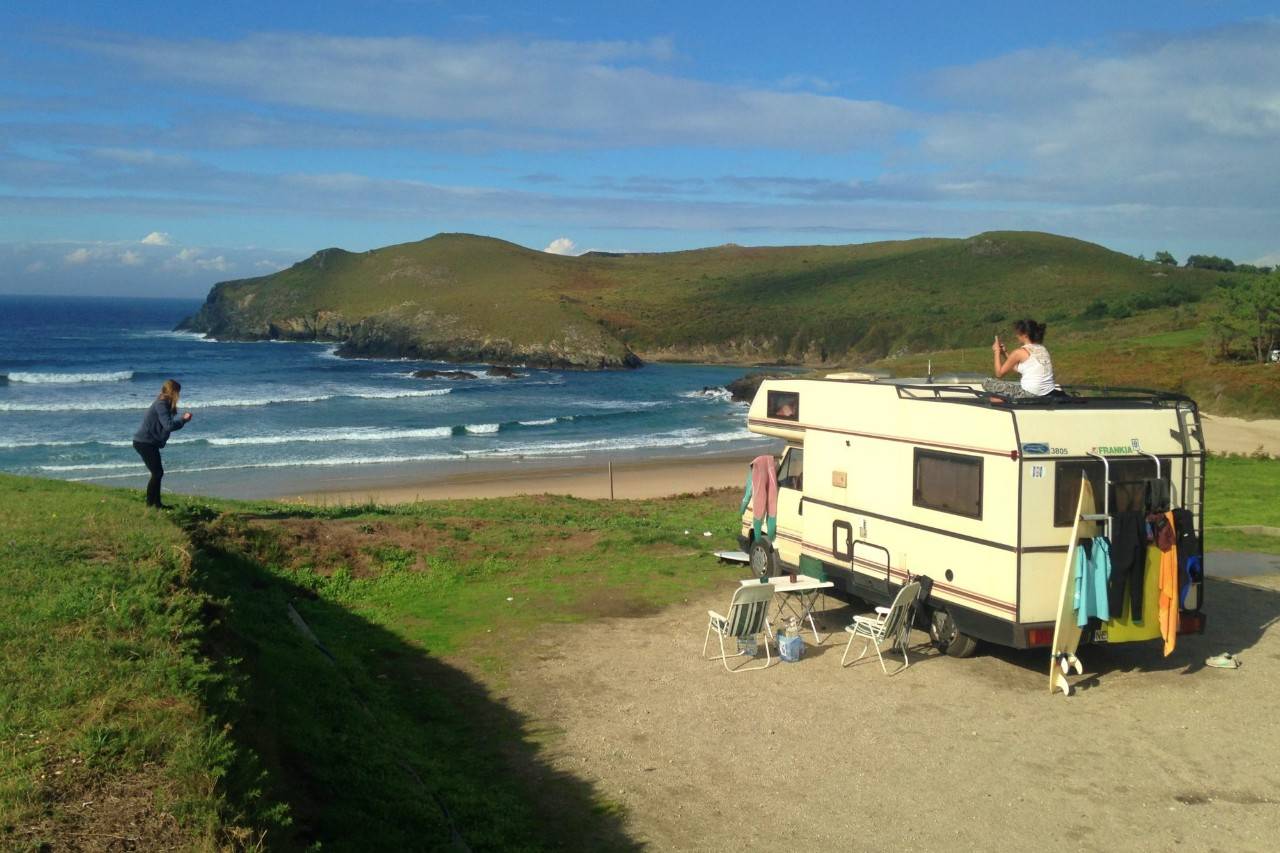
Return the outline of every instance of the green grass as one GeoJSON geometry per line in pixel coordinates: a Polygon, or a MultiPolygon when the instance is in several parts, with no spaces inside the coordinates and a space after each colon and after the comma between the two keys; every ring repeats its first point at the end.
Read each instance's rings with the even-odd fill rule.
{"type": "MultiPolygon", "coordinates": [[[[1237,456],[1211,458],[1206,467],[1206,489],[1205,528],[1254,525],[1280,528],[1280,459],[1260,459],[1237,456]]],[[[1280,537],[1243,533],[1239,531],[1208,529],[1205,538],[1206,550],[1250,551],[1280,554],[1280,537]]]]}
{"type": "Polygon", "coordinates": [[[451,821],[472,849],[630,849],[616,805],[582,780],[552,769],[543,756],[560,734],[523,718],[490,692],[504,684],[505,667],[548,626],[607,616],[640,615],[728,583],[741,572],[706,555],[708,543],[732,543],[735,501],[722,495],[661,501],[607,503],[550,497],[438,503],[382,508],[315,509],[219,502],[188,504],[181,517],[200,547],[196,570],[207,593],[221,603],[216,638],[236,698],[222,704],[243,754],[255,756],[269,771],[264,797],[287,805],[291,821],[266,827],[275,844],[295,848],[322,840],[326,849],[401,849],[447,841],[451,821]],[[333,658],[320,651],[285,618],[290,602],[333,658]],[[309,532],[321,528],[328,534],[321,545],[309,532]]]}
{"type": "MultiPolygon", "coordinates": [[[[573,644],[553,648],[554,627],[605,617],[637,616],[733,586],[741,568],[718,564],[707,551],[733,542],[737,496],[728,492],[666,500],[601,502],[545,497],[335,508],[177,498],[178,510],[166,517],[147,512],[135,495],[72,484],[2,476],[0,528],[0,743],[0,848],[93,846],[94,833],[164,840],[190,850],[255,844],[279,850],[444,849],[458,833],[472,850],[635,849],[616,798],[551,763],[563,734],[551,721],[526,719],[506,698],[508,666],[519,656],[573,655],[573,644]],[[125,827],[80,805],[113,794],[129,794],[134,822],[125,827]],[[318,646],[290,620],[290,608],[305,621],[318,646]]],[[[1207,468],[1207,524],[1279,525],[1280,460],[1213,458],[1207,468]]],[[[1280,551],[1280,540],[1209,531],[1207,548],[1280,551]]]]}
{"type": "Polygon", "coordinates": [[[202,697],[213,677],[199,649],[203,596],[191,588],[187,538],[166,519],[146,509],[134,496],[66,484],[0,476],[0,710],[0,847],[7,849],[108,849],[117,837],[133,837],[142,848],[165,842],[191,849],[210,849],[248,837],[235,831],[237,819],[217,791],[218,782],[232,762],[233,746],[204,709],[202,697]]]}

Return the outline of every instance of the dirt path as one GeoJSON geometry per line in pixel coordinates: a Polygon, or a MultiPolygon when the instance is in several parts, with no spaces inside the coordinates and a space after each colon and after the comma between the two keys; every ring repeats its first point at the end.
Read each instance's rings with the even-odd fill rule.
{"type": "MultiPolygon", "coordinates": [[[[556,766],[595,782],[605,799],[624,808],[633,838],[660,850],[858,849],[887,845],[896,849],[1070,849],[1074,850],[1273,849],[1280,821],[1280,575],[1239,582],[1210,579],[1206,597],[1211,626],[1205,636],[1182,638],[1173,656],[1162,659],[1158,644],[1084,649],[1085,676],[1074,698],[1049,697],[1042,653],[998,651],[959,661],[925,650],[903,675],[886,678],[874,660],[841,670],[842,632],[795,664],[735,675],[699,657],[709,606],[723,611],[731,591],[647,617],[548,628],[504,686],[508,702],[564,735],[551,747],[556,766]],[[1206,668],[1205,657],[1226,650],[1240,654],[1245,666],[1233,671],[1206,668]]],[[[844,607],[827,613],[837,632],[850,618],[844,607]]]]}
{"type": "Polygon", "coordinates": [[[1229,453],[1252,454],[1260,449],[1268,455],[1280,457],[1280,420],[1245,420],[1237,418],[1202,415],[1206,444],[1213,453],[1229,453]]]}

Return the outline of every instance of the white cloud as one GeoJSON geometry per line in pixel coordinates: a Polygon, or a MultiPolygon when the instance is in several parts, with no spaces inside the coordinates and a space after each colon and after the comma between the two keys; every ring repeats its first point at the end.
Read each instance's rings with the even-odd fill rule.
{"type": "Polygon", "coordinates": [[[1280,266],[1280,249],[1261,256],[1249,263],[1259,266],[1269,266],[1276,267],[1280,266]]]}
{"type": "MultiPolygon", "coordinates": [[[[345,37],[296,34],[254,34],[233,42],[206,40],[172,41],[126,38],[79,43],[82,48],[133,65],[158,78],[233,92],[258,101],[342,114],[449,123],[475,131],[555,135],[561,145],[579,146],[585,141],[625,145],[698,144],[840,150],[863,147],[904,127],[908,112],[885,103],[773,88],[731,85],[679,76],[663,69],[676,54],[671,41],[663,39],[635,42],[533,42],[493,39],[464,42],[412,37],[345,37]]],[[[111,152],[131,162],[169,157],[151,152],[111,152]]]]}
{"type": "Polygon", "coordinates": [[[46,262],[42,260],[38,260],[28,264],[25,268],[25,272],[31,274],[38,273],[44,271],[48,266],[46,262]]]}
{"type": "Polygon", "coordinates": [[[119,255],[119,261],[126,266],[139,266],[143,264],[144,260],[141,254],[132,250],[126,250],[119,255]]]}
{"type": "Polygon", "coordinates": [[[172,244],[172,236],[165,232],[153,231],[141,239],[140,243],[144,245],[155,246],[168,246],[172,244]]]}
{"type": "Polygon", "coordinates": [[[190,263],[196,261],[203,252],[200,248],[188,247],[180,250],[177,254],[173,256],[173,260],[185,263],[190,263]]]}
{"type": "Polygon", "coordinates": [[[549,253],[561,255],[575,255],[579,254],[578,247],[574,241],[567,237],[558,237],[550,242],[550,243],[543,251],[549,253]]]}
{"type": "Polygon", "coordinates": [[[222,254],[215,257],[207,259],[202,258],[195,261],[196,265],[203,270],[219,272],[226,272],[232,266],[222,254]]]}
{"type": "Polygon", "coordinates": [[[975,194],[1012,201],[1275,208],[1280,175],[1280,21],[1261,22],[1180,36],[1129,41],[1103,50],[1025,50],[936,74],[936,93],[948,102],[946,110],[922,121],[924,157],[959,175],[982,180],[975,194]]]}
{"type": "Polygon", "coordinates": [[[284,269],[285,265],[274,261],[266,260],[259,260],[253,265],[257,269],[264,270],[268,272],[275,272],[284,269]]]}
{"type": "Polygon", "coordinates": [[[64,262],[70,265],[82,265],[87,263],[94,258],[94,253],[86,248],[82,247],[73,250],[65,255],[64,262]]]}

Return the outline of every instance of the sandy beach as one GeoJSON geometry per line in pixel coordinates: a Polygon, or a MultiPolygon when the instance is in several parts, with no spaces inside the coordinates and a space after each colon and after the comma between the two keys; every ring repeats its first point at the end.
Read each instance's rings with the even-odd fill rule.
{"type": "Polygon", "coordinates": [[[612,466],[612,495],[609,464],[605,461],[575,466],[521,468],[512,465],[401,484],[380,484],[309,492],[289,497],[310,503],[336,504],[369,502],[396,503],[429,500],[500,497],[530,494],[552,494],[594,499],[644,499],[699,492],[709,489],[743,485],[751,455],[703,458],[667,459],[614,462],[612,466]]]}
{"type": "MultiPolygon", "coordinates": [[[[568,465],[556,465],[504,462],[456,474],[428,474],[317,489],[303,488],[277,497],[320,504],[377,502],[398,503],[427,500],[501,497],[528,494],[553,494],[595,499],[611,497],[608,460],[597,460],[568,465]]],[[[612,496],[617,499],[647,499],[742,485],[751,454],[688,458],[634,459],[613,463],[612,496]]],[[[1206,442],[1211,452],[1249,454],[1258,451],[1280,457],[1280,420],[1254,420],[1203,415],[1206,442]]]]}

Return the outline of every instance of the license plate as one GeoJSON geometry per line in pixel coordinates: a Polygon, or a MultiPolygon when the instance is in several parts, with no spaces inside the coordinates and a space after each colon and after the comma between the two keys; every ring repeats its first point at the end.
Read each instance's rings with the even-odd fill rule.
{"type": "Polygon", "coordinates": [[[1093,642],[1098,643],[1103,643],[1108,642],[1108,633],[1106,629],[1099,629],[1094,632],[1093,638],[1093,642]]]}

